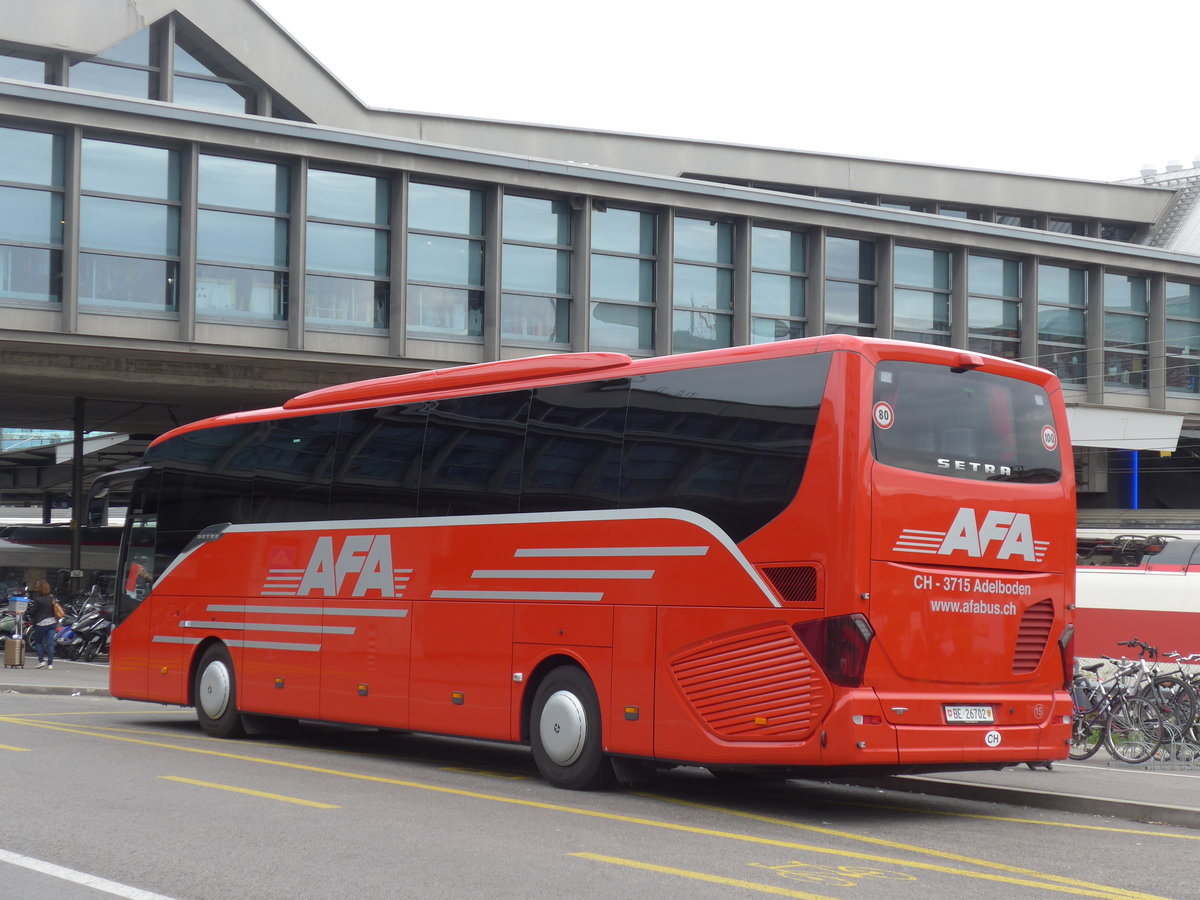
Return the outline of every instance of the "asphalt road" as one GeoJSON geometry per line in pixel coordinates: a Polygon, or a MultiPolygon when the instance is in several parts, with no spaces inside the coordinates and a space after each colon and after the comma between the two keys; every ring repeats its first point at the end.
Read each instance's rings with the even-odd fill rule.
{"type": "MultiPolygon", "coordinates": [[[[21,692],[0,694],[0,770],[8,780],[0,854],[0,896],[27,898],[225,898],[630,897],[694,898],[756,896],[827,897],[1193,897],[1190,860],[1200,831],[1168,825],[1141,825],[1092,813],[1038,809],[961,796],[916,795],[884,787],[798,781],[727,785],[696,769],[680,769],[643,788],[581,794],[552,789],[538,778],[525,748],[408,735],[316,728],[292,735],[223,742],[204,737],[189,710],[117,701],[102,696],[21,692]]],[[[1192,773],[1113,772],[1100,764],[1088,776],[1191,779],[1192,773]]],[[[1047,787],[1061,772],[1023,771],[1047,787]]],[[[1193,789],[1194,781],[1174,780],[1177,795],[1193,789]]]]}

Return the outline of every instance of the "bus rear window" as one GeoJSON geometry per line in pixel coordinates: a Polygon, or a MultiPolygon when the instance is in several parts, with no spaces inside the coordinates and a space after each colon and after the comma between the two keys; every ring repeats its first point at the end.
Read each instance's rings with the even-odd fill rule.
{"type": "Polygon", "coordinates": [[[1062,478],[1060,451],[1049,397],[1041,387],[1023,381],[972,370],[957,372],[943,366],[909,362],[884,362],[876,370],[872,413],[874,454],[880,463],[901,468],[963,479],[1052,483],[1062,478]]]}

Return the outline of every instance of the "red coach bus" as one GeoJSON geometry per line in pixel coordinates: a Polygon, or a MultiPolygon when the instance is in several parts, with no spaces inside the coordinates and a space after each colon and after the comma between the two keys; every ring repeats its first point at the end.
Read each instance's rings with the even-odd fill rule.
{"type": "Polygon", "coordinates": [[[316,390],[272,409],[226,415],[174,429],[148,448],[144,467],[118,476],[132,482],[111,661],[111,691],[116,697],[194,706],[207,734],[234,737],[248,716],[283,717],[530,744],[538,769],[552,785],[584,789],[650,766],[697,765],[715,770],[912,772],[987,767],[1064,758],[1070,733],[1071,607],[1075,566],[1073,473],[1059,386],[1050,372],[995,358],[919,344],[832,336],[634,361],[615,352],[554,355],[403,375],[316,390]]]}

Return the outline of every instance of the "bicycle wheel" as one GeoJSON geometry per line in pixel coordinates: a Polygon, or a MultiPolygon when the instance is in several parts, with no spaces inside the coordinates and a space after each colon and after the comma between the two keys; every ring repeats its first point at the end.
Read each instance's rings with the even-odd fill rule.
{"type": "Polygon", "coordinates": [[[1104,727],[1103,717],[1097,712],[1091,711],[1082,713],[1076,712],[1073,721],[1073,730],[1068,752],[1069,757],[1073,760],[1085,760],[1093,756],[1099,749],[1103,741],[1104,727]]]}
{"type": "Polygon", "coordinates": [[[1173,675],[1160,675],[1155,677],[1139,691],[1140,696],[1153,702],[1158,710],[1166,731],[1164,740],[1176,743],[1190,739],[1192,730],[1200,703],[1194,690],[1187,682],[1173,675]]]}
{"type": "Polygon", "coordinates": [[[1131,764],[1143,763],[1152,758],[1164,739],[1164,726],[1159,711],[1153,703],[1141,697],[1128,697],[1117,700],[1105,726],[1104,741],[1107,751],[1117,760],[1131,764]]]}

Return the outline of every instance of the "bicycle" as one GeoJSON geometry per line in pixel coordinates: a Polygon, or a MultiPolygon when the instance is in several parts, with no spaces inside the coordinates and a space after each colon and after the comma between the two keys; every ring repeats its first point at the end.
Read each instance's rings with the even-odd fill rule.
{"type": "Polygon", "coordinates": [[[1139,649],[1140,672],[1135,687],[1138,695],[1153,702],[1158,709],[1167,733],[1164,739],[1165,743],[1178,744],[1188,741],[1192,736],[1200,705],[1196,690],[1180,666],[1178,672],[1166,673],[1160,671],[1158,661],[1159,653],[1158,649],[1136,638],[1119,642],[1118,646],[1126,646],[1139,649]]]}
{"type": "Polygon", "coordinates": [[[1130,689],[1140,681],[1139,673],[1145,670],[1144,661],[1120,661],[1105,657],[1105,661],[1116,663],[1118,669],[1112,676],[1102,679],[1098,674],[1105,662],[1084,666],[1076,665],[1072,686],[1073,710],[1073,730],[1068,756],[1074,760],[1086,760],[1095,754],[1102,743],[1113,758],[1129,764],[1140,764],[1152,758],[1162,744],[1166,731],[1160,712],[1154,703],[1130,689]]]}

